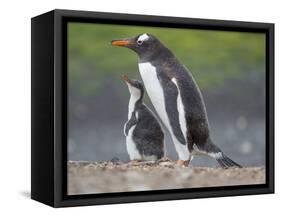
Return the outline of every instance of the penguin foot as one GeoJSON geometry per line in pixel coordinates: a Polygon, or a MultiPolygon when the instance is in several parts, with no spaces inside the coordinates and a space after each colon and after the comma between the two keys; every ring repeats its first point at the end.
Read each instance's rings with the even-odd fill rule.
{"type": "Polygon", "coordinates": [[[176,163],[179,167],[180,166],[188,167],[190,160],[177,160],[176,163]]]}
{"type": "Polygon", "coordinates": [[[158,163],[164,162],[168,162],[173,161],[169,158],[167,157],[163,157],[157,160],[158,163]]]}
{"type": "Polygon", "coordinates": [[[140,164],[141,160],[132,160],[128,163],[131,165],[136,165],[140,164]]]}

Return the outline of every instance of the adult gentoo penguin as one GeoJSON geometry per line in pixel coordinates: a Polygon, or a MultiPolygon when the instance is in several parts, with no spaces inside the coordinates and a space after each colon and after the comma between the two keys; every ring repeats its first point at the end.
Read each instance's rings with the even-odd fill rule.
{"type": "Polygon", "coordinates": [[[231,166],[242,167],[225,155],[220,148],[215,145],[210,135],[209,125],[205,105],[200,91],[190,71],[184,65],[180,63],[170,50],[154,36],[150,34],[141,34],[133,38],[117,40],[114,40],[110,43],[115,46],[120,46],[129,48],[137,53],[139,58],[139,70],[146,89],[151,101],[162,121],[168,130],[171,136],[179,158],[177,162],[180,165],[188,165],[194,154],[204,154],[216,159],[221,167],[233,167],[231,166]]]}
{"type": "Polygon", "coordinates": [[[143,85],[140,81],[134,80],[129,79],[127,75],[123,75],[123,80],[127,83],[130,94],[130,97],[128,109],[128,120],[124,127],[124,133],[126,137],[126,141],[127,149],[131,161],[141,160],[148,161],[156,161],[164,156],[164,134],[159,123],[152,112],[143,102],[144,93],[144,89],[143,85]]]}

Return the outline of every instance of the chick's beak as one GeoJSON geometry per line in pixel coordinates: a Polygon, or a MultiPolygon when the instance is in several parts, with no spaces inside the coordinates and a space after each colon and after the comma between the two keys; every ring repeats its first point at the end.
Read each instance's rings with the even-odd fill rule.
{"type": "Polygon", "coordinates": [[[128,77],[127,75],[123,75],[122,78],[125,82],[131,85],[132,82],[131,81],[128,77]]]}
{"type": "Polygon", "coordinates": [[[124,39],[120,40],[113,40],[111,41],[111,45],[116,46],[126,46],[134,44],[133,43],[133,41],[129,39],[124,39]]]}

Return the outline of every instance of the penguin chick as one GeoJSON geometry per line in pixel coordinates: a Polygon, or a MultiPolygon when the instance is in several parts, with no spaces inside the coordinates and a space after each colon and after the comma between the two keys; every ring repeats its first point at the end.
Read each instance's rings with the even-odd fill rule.
{"type": "Polygon", "coordinates": [[[128,87],[130,93],[130,97],[128,109],[128,120],[124,127],[124,133],[126,137],[126,144],[128,153],[131,160],[156,161],[164,156],[164,134],[162,130],[161,126],[152,111],[143,103],[144,91],[144,86],[140,81],[134,80],[129,79],[127,75],[123,75],[123,79],[126,83],[128,87]]]}

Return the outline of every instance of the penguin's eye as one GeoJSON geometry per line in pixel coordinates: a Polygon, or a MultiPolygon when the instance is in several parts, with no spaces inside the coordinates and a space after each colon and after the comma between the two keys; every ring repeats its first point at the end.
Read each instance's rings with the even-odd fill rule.
{"type": "Polygon", "coordinates": [[[137,43],[138,45],[142,45],[143,41],[142,40],[138,40],[137,43]]]}

